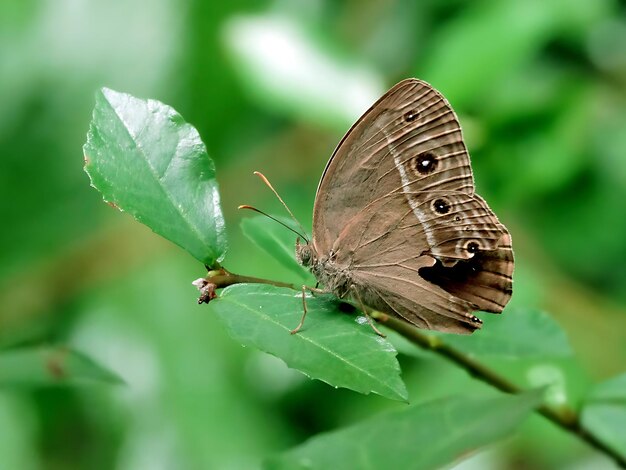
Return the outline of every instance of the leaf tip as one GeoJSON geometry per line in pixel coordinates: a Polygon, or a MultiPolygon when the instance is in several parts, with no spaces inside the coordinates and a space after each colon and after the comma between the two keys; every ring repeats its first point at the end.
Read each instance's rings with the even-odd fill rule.
{"type": "Polygon", "coordinates": [[[102,87],[96,92],[106,97],[117,95],[118,95],[121,93],[107,87],[102,87]]]}

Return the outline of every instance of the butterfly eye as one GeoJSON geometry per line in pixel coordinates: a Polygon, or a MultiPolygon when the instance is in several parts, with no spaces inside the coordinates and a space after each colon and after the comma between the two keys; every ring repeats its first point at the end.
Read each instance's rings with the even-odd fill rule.
{"type": "Polygon", "coordinates": [[[419,113],[415,110],[410,110],[404,114],[404,118],[405,122],[411,122],[418,118],[419,113]]]}
{"type": "Polygon", "coordinates": [[[444,199],[440,198],[435,200],[432,204],[432,209],[439,214],[445,214],[449,212],[451,208],[450,204],[444,199]]]}

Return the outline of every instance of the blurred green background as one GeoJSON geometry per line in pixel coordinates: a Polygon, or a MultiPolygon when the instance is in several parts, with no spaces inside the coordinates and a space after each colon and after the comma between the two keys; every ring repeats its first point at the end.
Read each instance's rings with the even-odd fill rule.
{"type": "MultiPolygon", "coordinates": [[[[574,404],[592,383],[626,370],[626,2],[614,0],[418,1],[295,0],[226,2],[149,0],[2,0],[0,8],[0,348],[37,344],[65,344],[84,352],[123,377],[126,386],[30,387],[0,389],[0,469],[257,468],[263,457],[296,444],[312,434],[357,421],[385,408],[401,405],[312,382],[268,355],[243,348],[227,337],[206,306],[197,306],[191,280],[204,275],[204,268],[184,252],[102,202],[82,170],[82,151],[97,88],[103,86],[168,103],[198,129],[216,163],[230,239],[225,266],[238,273],[289,280],[291,275],[240,235],[237,205],[248,203],[278,214],[282,209],[251,172],[263,170],[305,225],[309,227],[315,188],[327,159],[349,125],[392,84],[411,75],[428,81],[443,92],[458,112],[472,158],[478,190],[512,232],[516,254],[515,305],[546,308],[567,331],[582,365],[520,364],[506,366],[521,383],[536,384],[537,377],[558,375],[574,404]]],[[[465,469],[611,468],[607,461],[541,419],[532,418],[517,437],[477,455],[458,467],[465,469]]],[[[400,357],[412,402],[456,392],[468,393],[484,388],[440,359],[400,357]]]]}

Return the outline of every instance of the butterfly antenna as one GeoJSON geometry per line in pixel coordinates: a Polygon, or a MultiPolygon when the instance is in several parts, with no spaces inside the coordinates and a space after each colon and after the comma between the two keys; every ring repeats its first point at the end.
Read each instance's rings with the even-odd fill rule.
{"type": "Polygon", "coordinates": [[[301,233],[295,230],[291,227],[290,227],[281,221],[270,215],[252,206],[246,205],[241,205],[237,207],[239,208],[237,209],[248,209],[263,215],[275,221],[291,231],[308,242],[308,239],[301,233]]]}
{"type": "MultiPolygon", "coordinates": [[[[302,233],[306,233],[303,227],[283,200],[278,193],[273,187],[269,181],[261,172],[255,171],[254,174],[260,178],[270,189],[275,195],[301,230],[302,233]]],[[[304,240],[308,243],[309,241],[307,238],[301,235],[304,240]]]]}

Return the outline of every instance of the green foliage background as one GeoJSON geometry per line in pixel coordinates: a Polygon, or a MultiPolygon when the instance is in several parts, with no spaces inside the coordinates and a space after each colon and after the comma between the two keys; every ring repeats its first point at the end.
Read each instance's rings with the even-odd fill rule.
{"type": "MultiPolygon", "coordinates": [[[[359,421],[383,409],[403,406],[375,396],[363,396],[306,379],[274,358],[234,342],[205,306],[197,306],[191,280],[204,274],[204,268],[182,250],[104,204],[82,171],[82,151],[97,88],[104,86],[169,103],[197,128],[216,167],[231,246],[225,262],[231,271],[292,281],[295,275],[242,236],[236,206],[247,202],[276,213],[281,208],[251,172],[263,170],[307,227],[315,189],[329,154],[354,119],[394,82],[412,75],[426,80],[443,92],[459,113],[471,154],[478,188],[513,234],[517,263],[513,306],[546,308],[567,333],[583,368],[564,360],[537,359],[524,364],[493,361],[526,386],[556,380],[574,404],[593,384],[624,371],[626,363],[626,34],[625,4],[616,0],[415,1],[326,1],[225,2],[146,0],[133,1],[49,2],[6,0],[0,3],[0,206],[0,348],[36,344],[68,344],[120,375],[126,385],[65,387],[18,386],[0,388],[0,468],[255,468],[265,456],[294,446],[311,435],[359,421]]],[[[606,460],[541,419],[533,417],[516,437],[471,458],[469,468],[564,468],[575,465],[608,466],[606,460]]],[[[417,359],[399,357],[412,402],[486,388],[442,360],[424,355],[417,359]]]]}

